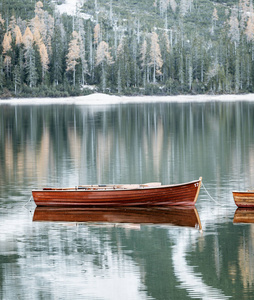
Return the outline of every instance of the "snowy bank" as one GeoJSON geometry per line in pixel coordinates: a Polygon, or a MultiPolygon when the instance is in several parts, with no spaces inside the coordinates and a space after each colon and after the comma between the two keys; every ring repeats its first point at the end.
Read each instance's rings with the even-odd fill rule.
{"type": "Polygon", "coordinates": [[[163,96],[119,96],[103,94],[99,93],[89,95],[85,96],[72,97],[60,98],[12,98],[8,99],[0,100],[0,104],[19,105],[47,105],[51,104],[72,105],[111,105],[118,104],[141,103],[182,103],[193,102],[197,103],[208,102],[218,102],[216,101],[225,102],[247,101],[251,102],[254,101],[254,94],[234,95],[195,95],[163,96]]]}

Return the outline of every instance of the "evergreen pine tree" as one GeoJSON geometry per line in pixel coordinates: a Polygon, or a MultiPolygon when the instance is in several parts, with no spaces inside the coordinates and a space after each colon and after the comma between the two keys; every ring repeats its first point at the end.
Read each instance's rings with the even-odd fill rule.
{"type": "Polygon", "coordinates": [[[5,78],[4,78],[3,63],[3,58],[4,57],[0,56],[0,90],[3,90],[5,78]]]}
{"type": "Polygon", "coordinates": [[[15,95],[17,95],[21,86],[22,81],[21,80],[21,71],[19,65],[15,65],[13,75],[14,89],[15,95]]]}

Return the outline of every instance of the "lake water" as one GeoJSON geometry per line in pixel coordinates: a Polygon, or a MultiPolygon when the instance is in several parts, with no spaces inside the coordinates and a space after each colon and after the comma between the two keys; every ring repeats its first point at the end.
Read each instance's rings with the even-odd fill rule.
{"type": "Polygon", "coordinates": [[[254,188],[254,102],[237,102],[171,103],[140,103],[98,106],[58,105],[0,105],[0,299],[8,300],[17,299],[96,299],[100,300],[179,299],[253,299],[254,285],[254,224],[233,223],[236,208],[232,195],[232,190],[254,188]],[[196,217],[200,219],[201,225],[191,223],[188,213],[173,224],[153,224],[153,219],[147,224],[140,221],[133,222],[129,214],[124,222],[117,221],[113,211],[108,211],[109,221],[96,219],[92,222],[57,222],[53,219],[32,221],[36,210],[33,201],[29,202],[31,190],[45,186],[62,187],[98,183],[139,183],[159,181],[165,184],[186,182],[203,177],[203,184],[196,206],[196,217]]]}

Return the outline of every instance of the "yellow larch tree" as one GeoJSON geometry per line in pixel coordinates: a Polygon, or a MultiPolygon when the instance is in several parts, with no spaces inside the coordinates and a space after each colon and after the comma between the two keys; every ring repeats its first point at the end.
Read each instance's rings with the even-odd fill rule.
{"type": "Polygon", "coordinates": [[[98,24],[96,24],[94,28],[94,44],[98,44],[100,41],[100,25],[98,24]]]}
{"type": "Polygon", "coordinates": [[[113,63],[113,60],[109,50],[109,46],[105,41],[101,41],[98,46],[97,48],[96,57],[96,65],[98,66],[100,65],[102,69],[102,86],[103,92],[105,92],[106,86],[106,71],[105,69],[106,65],[109,65],[113,63]]]}
{"type": "Polygon", "coordinates": [[[40,17],[38,18],[43,18],[44,14],[43,7],[43,3],[40,1],[38,1],[35,5],[35,12],[36,16],[40,17]]]}
{"type": "Polygon", "coordinates": [[[239,25],[242,31],[243,29],[244,31],[246,24],[249,14],[249,12],[250,0],[239,0],[239,2],[238,6],[239,4],[240,20],[239,25]]]}
{"type": "Polygon", "coordinates": [[[44,21],[43,19],[42,22],[36,14],[35,16],[32,20],[31,18],[30,24],[31,30],[34,34],[36,30],[40,33],[44,30],[45,30],[44,21]]]}
{"type": "Polygon", "coordinates": [[[218,13],[216,8],[214,8],[212,18],[215,22],[218,20],[218,13]]]}
{"type": "Polygon", "coordinates": [[[79,42],[80,44],[80,39],[79,34],[75,31],[73,31],[72,35],[72,39],[69,44],[68,52],[67,57],[67,66],[66,71],[69,71],[73,72],[73,85],[75,86],[76,67],[77,63],[78,65],[78,61],[80,58],[80,47],[79,42]]]}
{"type": "Polygon", "coordinates": [[[34,41],[32,32],[31,31],[29,27],[27,27],[24,34],[22,40],[23,45],[24,43],[25,53],[24,52],[25,60],[25,66],[27,70],[28,76],[28,80],[30,88],[31,87],[35,86],[38,78],[37,71],[35,65],[35,54],[33,46],[34,41]]]}
{"type": "Polygon", "coordinates": [[[247,22],[247,24],[245,32],[248,41],[254,41],[254,14],[252,14],[249,18],[247,22]]]}
{"type": "Polygon", "coordinates": [[[143,79],[144,87],[146,84],[146,79],[148,82],[149,76],[148,68],[149,70],[148,61],[148,48],[147,41],[148,40],[144,39],[143,43],[142,43],[140,52],[141,56],[141,65],[143,72],[143,79]]]}
{"type": "Polygon", "coordinates": [[[235,48],[236,48],[239,42],[240,38],[240,31],[238,17],[238,11],[236,6],[233,6],[231,14],[229,21],[229,31],[228,33],[230,37],[232,42],[235,44],[235,48]]]}
{"type": "Polygon", "coordinates": [[[15,44],[19,46],[22,42],[22,34],[19,26],[17,25],[16,25],[14,30],[15,40],[15,44]]]}
{"type": "Polygon", "coordinates": [[[174,0],[170,0],[169,3],[170,1],[170,5],[171,7],[173,12],[175,13],[176,11],[177,6],[177,2],[174,0]]]}
{"type": "Polygon", "coordinates": [[[156,32],[152,32],[151,39],[150,59],[150,65],[153,66],[153,81],[155,84],[156,80],[156,74],[159,75],[161,75],[161,70],[163,63],[160,48],[158,41],[158,36],[156,32]]]}
{"type": "MultiPolygon", "coordinates": [[[[54,18],[47,12],[43,10],[43,4],[40,0],[35,5],[35,16],[32,20],[31,18],[30,24],[33,34],[34,34],[39,38],[38,32],[39,33],[40,33],[41,38],[47,49],[48,53],[51,52],[51,41],[54,29],[54,18]]],[[[38,43],[39,39],[38,38],[36,42],[38,46],[39,47],[41,46],[38,43]]]]}
{"type": "Polygon", "coordinates": [[[215,7],[213,11],[212,18],[212,23],[211,34],[214,34],[214,27],[216,27],[216,20],[217,22],[219,18],[218,17],[218,13],[216,7],[215,7]]]}
{"type": "Polygon", "coordinates": [[[109,46],[105,41],[101,41],[98,46],[96,54],[96,65],[99,65],[104,63],[105,61],[107,64],[111,64],[113,62],[112,57],[109,51],[109,46]]]}
{"type": "Polygon", "coordinates": [[[249,15],[246,28],[245,31],[245,33],[247,37],[248,42],[252,41],[253,43],[254,39],[254,19],[253,6],[251,2],[250,4],[250,8],[249,15]]]}
{"type": "Polygon", "coordinates": [[[41,63],[42,65],[42,80],[44,81],[46,71],[48,70],[49,60],[48,56],[47,49],[44,43],[41,43],[39,50],[41,63]]]}
{"type": "Polygon", "coordinates": [[[11,32],[6,32],[4,36],[3,43],[2,43],[4,59],[4,65],[6,68],[6,72],[8,78],[10,70],[11,64],[11,58],[10,54],[11,48],[11,43],[12,39],[11,36],[11,32]]]}
{"type": "Polygon", "coordinates": [[[32,47],[33,41],[33,35],[29,27],[27,27],[24,34],[22,38],[22,43],[23,43],[26,50],[31,47],[32,47]]]}
{"type": "Polygon", "coordinates": [[[38,28],[36,28],[33,35],[33,39],[36,44],[40,50],[40,47],[43,42],[40,32],[38,28]]]}
{"type": "Polygon", "coordinates": [[[11,34],[10,32],[6,32],[4,36],[3,43],[2,42],[3,50],[3,54],[5,54],[9,51],[11,50],[11,34]]]}

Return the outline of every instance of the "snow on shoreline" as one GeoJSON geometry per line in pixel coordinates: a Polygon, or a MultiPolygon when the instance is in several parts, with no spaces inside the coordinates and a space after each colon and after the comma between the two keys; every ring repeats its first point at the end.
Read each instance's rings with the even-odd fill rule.
{"type": "Polygon", "coordinates": [[[196,103],[209,102],[228,102],[245,101],[254,102],[254,94],[232,95],[190,95],[168,96],[119,96],[97,93],[85,96],[72,97],[60,98],[12,98],[8,99],[0,100],[0,105],[48,105],[52,104],[71,105],[111,105],[118,104],[141,103],[179,103],[192,102],[196,103]]]}

